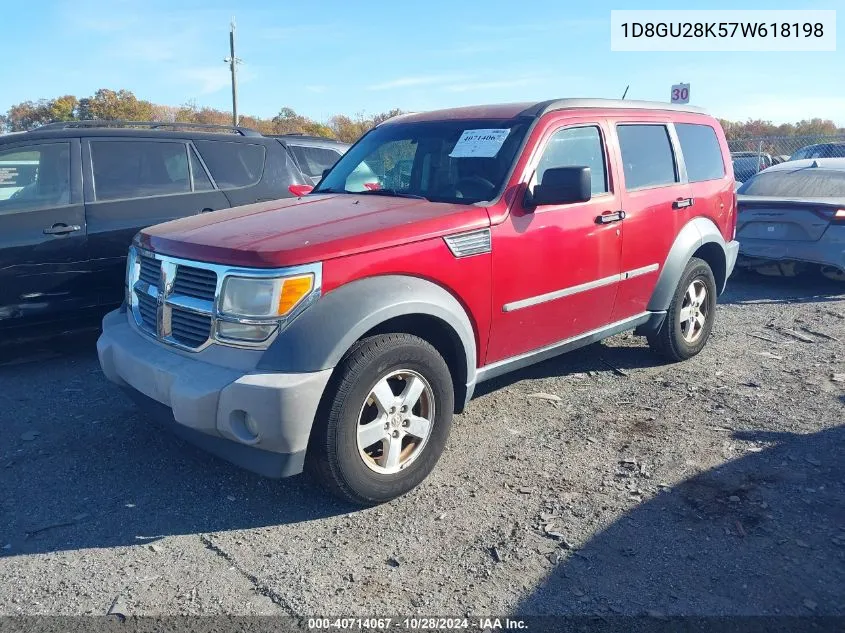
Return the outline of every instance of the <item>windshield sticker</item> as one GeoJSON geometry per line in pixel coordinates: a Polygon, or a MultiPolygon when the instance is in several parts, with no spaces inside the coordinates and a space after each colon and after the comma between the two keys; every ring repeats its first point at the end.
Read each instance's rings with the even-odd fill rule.
{"type": "Polygon", "coordinates": [[[510,129],[477,129],[473,130],[465,130],[449,155],[452,158],[491,158],[495,157],[510,133],[510,129]]]}

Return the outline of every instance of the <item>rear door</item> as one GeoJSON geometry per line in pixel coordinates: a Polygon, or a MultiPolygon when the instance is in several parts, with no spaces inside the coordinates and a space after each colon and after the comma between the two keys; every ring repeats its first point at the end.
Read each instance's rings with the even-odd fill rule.
{"type": "Polygon", "coordinates": [[[101,305],[119,304],[122,299],[126,255],[134,235],[143,228],[171,220],[229,207],[225,194],[216,189],[191,143],[181,139],[139,138],[96,138],[84,139],[83,156],[87,178],[85,193],[89,251],[93,278],[101,305]]]}
{"type": "Polygon", "coordinates": [[[79,139],[57,139],[28,143],[5,144],[0,149],[0,326],[22,325],[41,320],[60,319],[62,314],[95,303],[86,278],[89,270],[86,246],[86,225],[82,195],[79,139]]]}
{"type": "Polygon", "coordinates": [[[645,312],[670,249],[679,231],[694,215],[692,195],[676,149],[677,143],[671,122],[656,115],[644,114],[636,120],[617,119],[614,126],[618,150],[617,155],[624,184],[623,201],[624,219],[622,253],[622,278],[613,311],[612,321],[618,321],[645,312]]]}
{"type": "Polygon", "coordinates": [[[690,208],[694,215],[708,217],[721,229],[726,242],[732,238],[724,227],[732,227],[735,182],[730,175],[724,158],[727,154],[727,143],[721,139],[714,126],[704,120],[697,122],[675,122],[674,126],[683,160],[683,170],[688,181],[693,204],[690,208]]]}

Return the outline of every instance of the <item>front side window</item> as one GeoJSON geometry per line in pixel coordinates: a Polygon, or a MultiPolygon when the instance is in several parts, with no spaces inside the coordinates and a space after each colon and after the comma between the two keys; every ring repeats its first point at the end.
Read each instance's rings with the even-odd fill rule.
{"type": "Polygon", "coordinates": [[[547,169],[560,167],[579,166],[589,167],[591,171],[592,195],[608,192],[606,169],[606,162],[605,153],[599,128],[592,126],[588,127],[568,128],[556,132],[550,139],[538,164],[536,175],[536,182],[541,184],[543,175],[547,169]]]}
{"type": "Polygon", "coordinates": [[[679,182],[673,152],[667,127],[663,125],[637,124],[639,125],[617,125],[617,131],[623,163],[625,183],[628,190],[664,186],[679,182]]]}
{"type": "Polygon", "coordinates": [[[725,174],[725,168],[719,143],[715,130],[711,126],[700,124],[676,124],[675,126],[684,158],[689,182],[699,182],[723,178],[725,174]]]}
{"type": "Polygon", "coordinates": [[[66,205],[70,203],[70,143],[62,142],[0,150],[0,213],[16,210],[66,205]]]}
{"type": "Polygon", "coordinates": [[[531,121],[527,118],[493,119],[408,122],[382,125],[373,130],[342,156],[314,193],[359,193],[427,198],[432,201],[466,204],[493,200],[501,193],[531,121]]]}
{"type": "Polygon", "coordinates": [[[155,141],[91,141],[91,147],[95,194],[98,201],[114,200],[184,193],[191,191],[187,147],[184,143],[155,141]]]}

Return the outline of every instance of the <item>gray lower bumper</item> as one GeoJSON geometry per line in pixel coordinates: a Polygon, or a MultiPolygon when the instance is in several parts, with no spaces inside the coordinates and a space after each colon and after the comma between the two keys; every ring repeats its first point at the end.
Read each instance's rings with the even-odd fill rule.
{"type": "Polygon", "coordinates": [[[128,322],[125,314],[112,312],[103,319],[103,332],[97,343],[100,364],[107,378],[131,392],[133,398],[166,422],[172,422],[183,437],[205,449],[243,467],[266,476],[279,477],[300,473],[317,407],[331,373],[330,369],[318,372],[298,374],[254,373],[208,363],[155,342],[136,331],[128,322]]]}
{"type": "MultiPolygon", "coordinates": [[[[727,243],[725,248],[726,254],[726,269],[725,280],[727,280],[731,275],[735,267],[740,248],[740,242],[734,240],[727,243]]],[[[724,291],[723,287],[720,291],[724,291]]]]}

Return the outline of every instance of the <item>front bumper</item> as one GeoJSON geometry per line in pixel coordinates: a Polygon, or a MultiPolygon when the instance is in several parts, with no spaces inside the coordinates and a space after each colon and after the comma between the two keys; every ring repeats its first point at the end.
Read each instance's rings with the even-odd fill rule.
{"type": "Polygon", "coordinates": [[[130,392],[134,399],[158,419],[171,424],[177,433],[202,448],[242,467],[268,477],[284,477],[301,472],[311,430],[318,405],[332,370],[297,374],[257,373],[230,365],[224,366],[206,362],[189,353],[171,349],[139,333],[128,321],[125,312],[114,311],[103,319],[103,332],[97,343],[100,364],[107,378],[130,392]]]}

